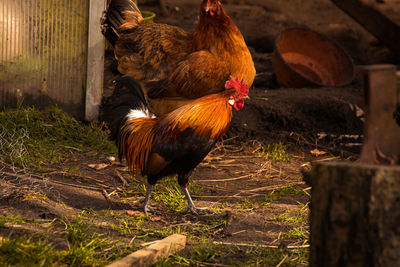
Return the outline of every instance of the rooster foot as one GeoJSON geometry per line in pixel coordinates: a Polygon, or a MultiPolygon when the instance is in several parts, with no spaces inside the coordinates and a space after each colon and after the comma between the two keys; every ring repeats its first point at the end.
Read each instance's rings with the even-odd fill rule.
{"type": "Polygon", "coordinates": [[[207,207],[203,207],[199,208],[194,206],[189,206],[191,205],[187,206],[186,211],[185,209],[185,213],[190,212],[196,215],[200,213],[208,213],[213,214],[214,212],[208,208],[207,207]]]}
{"type": "Polygon", "coordinates": [[[157,210],[157,209],[149,205],[145,205],[144,210],[145,215],[149,215],[149,213],[155,214],[157,210]]]}

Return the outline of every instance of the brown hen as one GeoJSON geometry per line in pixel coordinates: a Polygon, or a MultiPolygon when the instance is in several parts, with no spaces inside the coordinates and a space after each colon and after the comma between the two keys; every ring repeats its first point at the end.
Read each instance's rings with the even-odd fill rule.
{"type": "Polygon", "coordinates": [[[250,52],[240,31],[225,11],[221,3],[216,0],[202,0],[200,7],[199,22],[194,32],[188,33],[175,26],[159,24],[144,20],[136,4],[131,0],[112,0],[105,14],[104,31],[106,38],[114,47],[115,56],[118,61],[118,70],[123,74],[133,77],[142,84],[151,110],[158,115],[165,114],[202,96],[222,91],[226,80],[228,80],[230,75],[241,77],[248,86],[252,85],[256,72],[250,52]]]}

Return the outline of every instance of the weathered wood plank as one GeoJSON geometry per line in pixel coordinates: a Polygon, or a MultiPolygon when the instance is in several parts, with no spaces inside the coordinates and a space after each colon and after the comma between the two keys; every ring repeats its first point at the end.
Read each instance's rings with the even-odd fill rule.
{"type": "Polygon", "coordinates": [[[149,266],[153,264],[161,257],[166,257],[170,254],[172,254],[184,249],[186,244],[186,236],[175,234],[163,239],[155,242],[151,245],[143,249],[137,251],[107,266],[110,267],[114,267],[145,266],[149,266]]]}
{"type": "Polygon", "coordinates": [[[105,8],[105,4],[104,0],[90,0],[89,17],[88,47],[87,73],[86,92],[85,115],[85,120],[90,121],[97,120],[99,115],[99,109],[102,97],[103,88],[105,43],[104,38],[100,30],[100,25],[102,13],[105,8]]]}

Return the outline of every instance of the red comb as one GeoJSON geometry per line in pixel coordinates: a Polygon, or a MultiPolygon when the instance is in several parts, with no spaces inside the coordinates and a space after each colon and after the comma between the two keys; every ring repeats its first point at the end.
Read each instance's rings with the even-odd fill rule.
{"type": "Polygon", "coordinates": [[[235,89],[240,92],[240,94],[244,96],[248,95],[249,91],[249,89],[247,85],[244,81],[239,79],[239,77],[238,76],[235,80],[231,75],[230,78],[225,84],[225,88],[231,88],[235,89]]]}

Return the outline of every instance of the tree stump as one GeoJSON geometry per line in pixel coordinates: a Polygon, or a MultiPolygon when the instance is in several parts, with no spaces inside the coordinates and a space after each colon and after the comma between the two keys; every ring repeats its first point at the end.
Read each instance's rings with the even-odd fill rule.
{"type": "Polygon", "coordinates": [[[313,166],[310,182],[312,187],[311,214],[311,237],[310,266],[400,266],[400,166],[367,165],[342,162],[319,163],[313,166]]]}

